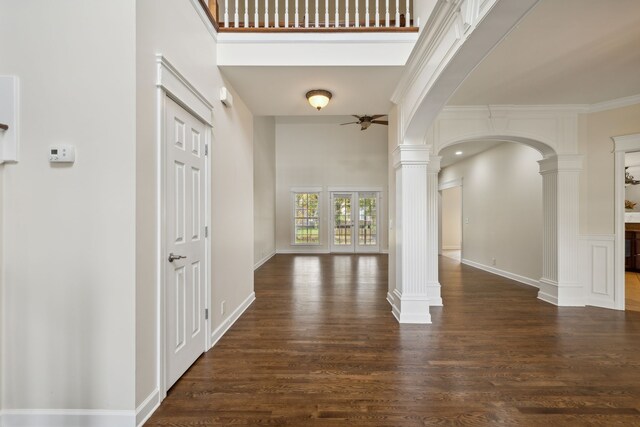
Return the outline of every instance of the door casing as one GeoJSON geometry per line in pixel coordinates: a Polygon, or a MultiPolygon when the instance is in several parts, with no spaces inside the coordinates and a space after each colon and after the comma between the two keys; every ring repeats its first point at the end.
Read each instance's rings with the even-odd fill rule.
{"type": "Polygon", "coordinates": [[[328,187],[328,191],[329,195],[328,200],[328,227],[327,240],[330,253],[377,253],[381,252],[380,248],[381,232],[381,224],[383,224],[383,217],[384,211],[381,207],[381,203],[383,196],[382,187],[328,187]],[[334,232],[334,218],[333,195],[346,193],[352,194],[352,215],[355,219],[353,222],[352,231],[353,247],[346,250],[335,249],[333,244],[334,232]],[[361,246],[357,244],[358,232],[358,221],[355,217],[359,215],[359,193],[377,193],[377,245],[369,247],[365,246],[361,246]]]}
{"type": "MultiPolygon", "coordinates": [[[[156,191],[157,209],[157,238],[158,242],[156,255],[157,265],[157,294],[156,308],[157,326],[156,330],[157,348],[157,363],[156,380],[161,402],[167,396],[166,335],[165,267],[167,251],[166,212],[166,158],[165,136],[166,97],[170,98],[205,125],[204,141],[210,153],[205,163],[205,224],[209,231],[205,238],[205,257],[204,261],[205,275],[205,309],[210,311],[211,301],[211,158],[211,146],[213,135],[213,106],[199,90],[194,86],[162,55],[158,53],[156,60],[158,80],[156,94],[156,154],[157,186],[156,191]]],[[[203,352],[209,350],[212,344],[211,335],[211,316],[205,320],[205,340],[203,352]]]]}

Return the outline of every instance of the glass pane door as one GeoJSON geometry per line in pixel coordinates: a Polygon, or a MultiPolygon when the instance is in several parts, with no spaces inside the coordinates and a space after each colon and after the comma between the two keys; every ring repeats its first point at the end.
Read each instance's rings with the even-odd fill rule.
{"type": "Polygon", "coordinates": [[[358,232],[358,245],[372,248],[378,248],[378,238],[377,221],[378,217],[377,212],[378,198],[377,193],[359,193],[358,197],[359,201],[358,232]]]}
{"type": "Polygon", "coordinates": [[[378,222],[379,218],[379,192],[337,192],[331,193],[332,226],[331,247],[331,252],[379,252],[379,246],[378,222]]]}
{"type": "Polygon", "coordinates": [[[353,193],[333,193],[331,198],[332,204],[332,214],[333,218],[332,231],[333,235],[331,240],[333,252],[353,252],[355,247],[354,243],[353,228],[354,222],[353,213],[353,193]]]}
{"type": "Polygon", "coordinates": [[[379,192],[357,192],[358,208],[358,212],[357,225],[358,235],[357,239],[356,252],[379,252],[378,220],[379,192]]]}

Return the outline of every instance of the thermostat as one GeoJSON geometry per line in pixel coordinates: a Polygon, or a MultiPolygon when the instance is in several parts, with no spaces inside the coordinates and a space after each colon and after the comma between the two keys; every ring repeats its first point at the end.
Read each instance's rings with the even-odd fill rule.
{"type": "Polygon", "coordinates": [[[71,145],[54,145],[49,148],[49,161],[52,163],[71,163],[75,162],[75,147],[71,145]]]}

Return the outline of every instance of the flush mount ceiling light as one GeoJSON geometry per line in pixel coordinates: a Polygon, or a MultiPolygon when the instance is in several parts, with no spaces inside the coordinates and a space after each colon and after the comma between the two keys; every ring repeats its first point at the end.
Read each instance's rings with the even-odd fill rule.
{"type": "Polygon", "coordinates": [[[306,97],[310,105],[315,108],[319,111],[327,105],[332,97],[332,95],[330,91],[319,89],[315,89],[317,90],[312,90],[306,93],[306,97]]]}
{"type": "Polygon", "coordinates": [[[455,154],[456,155],[458,156],[463,154],[463,152],[461,151],[456,151],[455,154]]]}

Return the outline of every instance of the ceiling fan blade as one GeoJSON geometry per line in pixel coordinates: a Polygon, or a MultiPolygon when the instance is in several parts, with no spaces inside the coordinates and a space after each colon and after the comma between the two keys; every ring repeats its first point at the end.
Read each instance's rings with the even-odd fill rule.
{"type": "Polygon", "coordinates": [[[386,121],[380,120],[375,120],[370,122],[376,124],[388,125],[388,121],[384,120],[386,121]]]}
{"type": "Polygon", "coordinates": [[[351,115],[354,117],[358,119],[358,120],[362,120],[362,117],[357,115],[351,115]]]}
{"type": "Polygon", "coordinates": [[[360,123],[358,122],[350,122],[346,123],[342,123],[341,125],[356,124],[360,123]]]}
{"type": "Polygon", "coordinates": [[[371,120],[375,120],[376,119],[387,116],[386,114],[381,114],[383,115],[375,115],[371,116],[371,120]]]}

